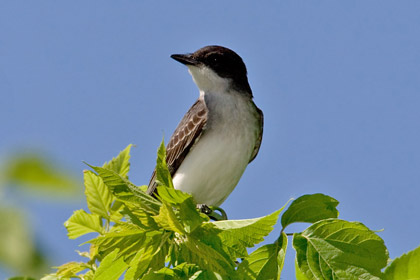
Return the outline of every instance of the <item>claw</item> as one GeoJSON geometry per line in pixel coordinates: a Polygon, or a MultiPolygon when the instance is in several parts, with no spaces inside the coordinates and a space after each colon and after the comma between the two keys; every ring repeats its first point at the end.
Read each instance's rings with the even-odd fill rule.
{"type": "Polygon", "coordinates": [[[201,212],[205,214],[210,218],[215,221],[227,220],[228,219],[226,213],[222,208],[214,206],[210,206],[210,207],[205,204],[198,204],[197,207],[201,212]]]}

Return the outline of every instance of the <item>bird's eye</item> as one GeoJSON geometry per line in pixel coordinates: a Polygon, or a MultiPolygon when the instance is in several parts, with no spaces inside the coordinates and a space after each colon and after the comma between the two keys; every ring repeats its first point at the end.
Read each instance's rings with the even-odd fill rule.
{"type": "Polygon", "coordinates": [[[215,63],[218,62],[218,57],[216,55],[212,55],[208,57],[208,61],[211,63],[215,63]]]}

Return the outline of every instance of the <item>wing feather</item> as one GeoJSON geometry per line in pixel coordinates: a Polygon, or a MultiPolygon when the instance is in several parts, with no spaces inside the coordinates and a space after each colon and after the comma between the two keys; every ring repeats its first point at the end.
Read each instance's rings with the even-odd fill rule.
{"type": "MultiPolygon", "coordinates": [[[[166,160],[171,176],[173,176],[185,158],[191,148],[204,131],[207,119],[208,110],[202,98],[199,98],[184,116],[172,136],[167,146],[167,153],[166,160]]],[[[154,194],[157,185],[156,182],[156,170],[154,170],[148,187],[147,194],[154,194]]]]}
{"type": "Polygon", "coordinates": [[[256,142],[251,158],[249,162],[249,163],[254,160],[258,153],[261,145],[263,133],[264,118],[263,113],[259,108],[255,106],[256,109],[259,116],[260,126],[261,129],[256,142]]]}

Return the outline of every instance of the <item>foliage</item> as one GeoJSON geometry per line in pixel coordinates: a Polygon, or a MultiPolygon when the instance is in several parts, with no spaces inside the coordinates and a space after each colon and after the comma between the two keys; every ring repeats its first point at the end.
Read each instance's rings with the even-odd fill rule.
{"type": "MultiPolygon", "coordinates": [[[[78,179],[59,163],[39,151],[32,151],[28,152],[22,152],[4,157],[0,165],[0,265],[11,272],[21,275],[30,275],[38,279],[48,271],[50,266],[48,257],[44,249],[40,244],[44,243],[42,237],[35,237],[35,233],[31,226],[31,219],[28,215],[22,195],[26,197],[30,196],[31,200],[40,198],[47,203],[49,202],[56,201],[58,197],[76,197],[80,189],[80,183],[78,179]]],[[[33,279],[26,277],[14,278],[15,279],[33,279]]]]}
{"type": "Polygon", "coordinates": [[[30,153],[16,155],[8,158],[1,168],[0,181],[1,185],[11,185],[18,186],[27,190],[46,193],[50,195],[52,194],[60,196],[64,194],[68,196],[76,194],[79,189],[79,181],[64,168],[60,167],[51,159],[39,153],[32,152],[30,153]]]}
{"type": "Polygon", "coordinates": [[[274,243],[264,245],[249,253],[249,249],[262,241],[273,229],[284,207],[264,217],[240,220],[212,221],[197,209],[193,197],[174,188],[165,161],[165,150],[163,142],[158,150],[157,165],[157,194],[153,197],[144,193],[146,186],[138,187],[128,180],[130,145],[115,158],[101,167],[89,165],[94,171],[84,171],[85,192],[90,213],[78,209],[65,223],[69,238],[77,238],[83,235],[95,233],[96,237],[86,242],[90,244],[90,251],[78,253],[87,258],[87,262],[71,262],[58,267],[57,271],[42,279],[123,279],[127,280],[148,279],[238,279],[243,280],[260,279],[280,279],[288,243],[288,235],[283,230],[294,222],[304,222],[312,224],[302,232],[293,234],[293,246],[296,251],[296,279],[383,279],[403,279],[419,277],[419,248],[396,260],[383,272],[388,260],[388,253],[383,241],[376,233],[360,223],[338,219],[337,200],[322,194],[305,195],[293,201],[281,217],[282,230],[274,243]]]}
{"type": "Polygon", "coordinates": [[[420,279],[420,247],[417,248],[409,252],[394,260],[386,269],[384,275],[384,280],[395,280],[420,279]]]}

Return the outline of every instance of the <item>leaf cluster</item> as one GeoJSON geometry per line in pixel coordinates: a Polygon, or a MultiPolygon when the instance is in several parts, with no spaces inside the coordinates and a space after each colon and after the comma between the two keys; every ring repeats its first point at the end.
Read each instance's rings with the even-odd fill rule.
{"type": "Polygon", "coordinates": [[[158,184],[156,198],[145,194],[146,185],[139,187],[128,181],[130,145],[109,162],[100,167],[89,165],[93,171],[84,171],[85,192],[89,211],[77,210],[65,223],[69,238],[73,239],[89,233],[96,233],[96,237],[86,242],[90,245],[90,251],[78,253],[87,258],[87,262],[71,262],[58,267],[56,273],[49,275],[43,279],[123,279],[127,280],[144,279],[213,279],[280,279],[289,238],[284,231],[290,224],[297,222],[311,223],[303,232],[293,234],[293,246],[296,251],[296,279],[404,279],[391,276],[404,273],[413,277],[419,273],[402,269],[407,262],[416,263],[420,261],[419,252],[406,255],[382,272],[388,261],[388,253],[383,241],[376,233],[360,223],[338,219],[337,200],[322,194],[305,195],[293,201],[281,217],[282,230],[274,243],[264,245],[248,254],[249,249],[262,241],[272,230],[285,206],[269,215],[259,218],[239,220],[210,221],[208,217],[198,210],[192,196],[173,188],[171,177],[165,162],[166,153],[163,141],[158,150],[156,174],[158,184]]]}

